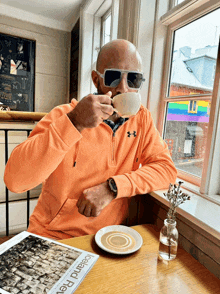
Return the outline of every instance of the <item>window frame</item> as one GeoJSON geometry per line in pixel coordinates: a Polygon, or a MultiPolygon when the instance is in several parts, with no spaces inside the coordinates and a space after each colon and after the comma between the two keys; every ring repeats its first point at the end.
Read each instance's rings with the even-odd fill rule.
{"type": "Polygon", "coordinates": [[[91,76],[91,71],[95,69],[96,65],[97,56],[100,49],[100,42],[101,18],[106,11],[110,8],[112,12],[111,31],[111,39],[116,39],[118,31],[118,24],[119,0],[104,0],[100,1],[96,0],[87,0],[83,2],[80,8],[80,28],[79,49],[78,90],[77,100],[79,101],[89,93],[93,93],[97,91],[94,87],[91,76]]]}
{"type": "Polygon", "coordinates": [[[181,3],[177,4],[176,5],[177,0],[168,0],[169,2],[169,9],[165,14],[161,16],[161,19],[160,19],[163,25],[169,25],[173,23],[174,21],[178,20],[182,17],[186,16],[186,15],[191,13],[195,11],[196,9],[201,7],[202,5],[207,3],[207,1],[209,6],[209,1],[213,1],[211,0],[186,0],[181,3]]]}
{"type": "MultiPolygon", "coordinates": [[[[158,122],[158,129],[161,135],[164,136],[165,132],[166,114],[168,102],[182,101],[185,100],[191,101],[191,100],[195,101],[204,99],[205,100],[212,101],[212,105],[210,111],[210,116],[208,136],[207,141],[205,155],[202,176],[201,178],[185,172],[178,170],[178,177],[183,180],[200,187],[200,194],[213,195],[220,194],[220,185],[215,183],[211,178],[215,164],[213,161],[217,147],[216,139],[220,136],[220,128],[217,127],[219,116],[218,112],[219,104],[219,99],[218,88],[214,92],[214,87],[219,88],[217,73],[219,71],[220,63],[219,58],[217,58],[215,78],[213,89],[213,93],[210,95],[205,94],[189,96],[167,97],[170,75],[171,71],[172,55],[174,43],[174,31],[213,11],[220,8],[220,3],[214,0],[210,0],[211,3],[204,3],[194,11],[182,16],[180,12],[179,19],[175,18],[167,27],[167,41],[165,49],[162,84],[160,99],[160,110],[161,116],[158,122]],[[215,188],[209,188],[214,184],[215,188]]],[[[164,22],[165,16],[166,16],[172,13],[172,9],[160,18],[160,22],[164,22]]],[[[185,4],[186,0],[178,5],[185,4]]],[[[220,172],[215,178],[215,179],[220,176],[220,172]]],[[[219,52],[220,48],[218,48],[219,52]]]]}
{"type": "MultiPolygon", "coordinates": [[[[103,45],[103,26],[104,22],[109,15],[111,14],[112,17],[112,12],[114,5],[114,1],[109,0],[105,0],[94,14],[94,18],[93,39],[93,44],[92,57],[91,72],[96,69],[96,63],[98,55],[100,49],[103,45]]],[[[91,80],[90,88],[90,92],[93,93],[97,91],[92,81],[91,80]]],[[[111,21],[110,40],[112,40],[112,18],[111,21]]]]}
{"type": "MultiPolygon", "coordinates": [[[[105,27],[104,29],[106,19],[110,16],[112,17],[112,7],[110,7],[103,15],[101,18],[101,31],[100,42],[100,46],[101,48],[104,44],[104,37],[105,27]]],[[[110,41],[112,40],[112,36],[111,31],[110,29],[110,41]]],[[[112,23],[112,18],[111,21],[112,23]]],[[[111,26],[112,28],[112,25],[111,26]]]]}
{"type": "Polygon", "coordinates": [[[199,100],[190,100],[190,103],[188,105],[188,113],[197,113],[198,109],[198,105],[197,101],[199,100]],[[194,111],[194,107],[195,105],[195,109],[194,111]],[[192,101],[192,105],[191,103],[192,101]]]}

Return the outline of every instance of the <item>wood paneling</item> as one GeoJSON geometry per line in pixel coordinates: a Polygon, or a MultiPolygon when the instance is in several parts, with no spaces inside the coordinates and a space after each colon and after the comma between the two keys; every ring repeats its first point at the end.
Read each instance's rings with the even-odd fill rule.
{"type": "Polygon", "coordinates": [[[152,209],[153,205],[153,201],[152,197],[148,194],[144,195],[137,195],[129,199],[129,209],[128,216],[124,223],[122,223],[128,226],[132,226],[140,224],[153,223],[153,213],[152,209]]]}
{"type": "Polygon", "coordinates": [[[129,199],[130,204],[129,202],[129,215],[127,219],[126,225],[129,226],[137,225],[138,223],[138,217],[139,207],[140,199],[140,195],[136,195],[138,196],[132,197],[129,199]]]}
{"type": "Polygon", "coordinates": [[[220,279],[220,264],[217,262],[211,257],[205,253],[192,243],[186,238],[182,235],[180,233],[179,238],[179,246],[181,247],[189,253],[197,260],[203,265],[211,272],[217,277],[220,279]]]}

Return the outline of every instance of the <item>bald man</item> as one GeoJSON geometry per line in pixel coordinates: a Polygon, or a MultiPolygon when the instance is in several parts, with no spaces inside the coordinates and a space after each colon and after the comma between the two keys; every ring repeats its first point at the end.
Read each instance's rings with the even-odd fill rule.
{"type": "Polygon", "coordinates": [[[137,194],[145,194],[155,190],[166,188],[176,180],[176,171],[167,147],[155,127],[149,111],[142,105],[137,114],[129,118],[120,117],[112,105],[112,98],[116,95],[128,92],[138,92],[144,79],[142,73],[140,56],[133,44],[124,40],[115,40],[102,47],[98,56],[96,71],[92,71],[92,80],[97,89],[97,94],[90,94],[78,102],[73,98],[70,104],[57,106],[39,122],[31,133],[28,139],[14,149],[6,166],[4,179],[7,186],[12,192],[20,193],[31,189],[43,182],[42,191],[37,204],[31,216],[28,231],[36,234],[55,239],[61,239],[88,234],[94,234],[104,226],[121,224],[127,217],[130,198],[137,194]]]}

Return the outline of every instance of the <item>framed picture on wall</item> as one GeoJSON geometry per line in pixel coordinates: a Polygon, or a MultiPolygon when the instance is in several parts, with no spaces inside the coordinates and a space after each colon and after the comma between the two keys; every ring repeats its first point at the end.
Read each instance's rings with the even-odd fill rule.
{"type": "Polygon", "coordinates": [[[0,33],[0,111],[25,111],[34,112],[34,94],[35,72],[35,51],[36,43],[35,41],[13,36],[8,35],[0,33]]]}

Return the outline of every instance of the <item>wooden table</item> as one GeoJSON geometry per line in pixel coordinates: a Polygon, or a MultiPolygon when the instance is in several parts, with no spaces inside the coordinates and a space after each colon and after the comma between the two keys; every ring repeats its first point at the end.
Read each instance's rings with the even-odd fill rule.
{"type": "Polygon", "coordinates": [[[143,239],[143,245],[140,250],[132,254],[125,256],[114,255],[104,251],[97,246],[94,239],[94,235],[90,235],[59,241],[61,242],[91,252],[98,254],[100,257],[94,266],[85,278],[75,293],[80,294],[146,294],[148,293],[155,294],[159,293],[164,294],[174,294],[181,293],[186,294],[191,293],[196,294],[200,293],[215,294],[220,293],[220,280],[215,276],[183,249],[178,248],[177,258],[169,262],[158,259],[159,232],[155,226],[151,225],[140,225],[131,227],[140,233],[143,239]]]}

